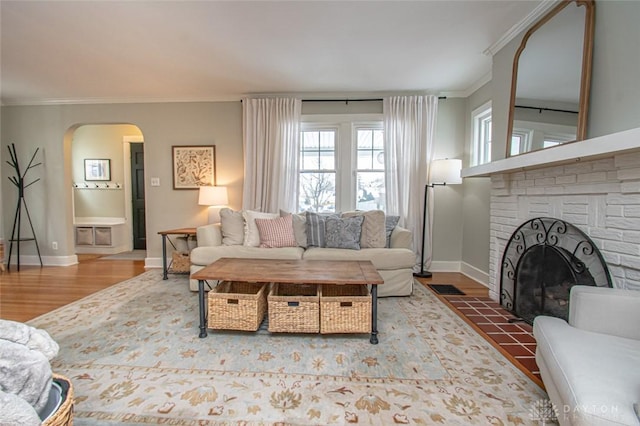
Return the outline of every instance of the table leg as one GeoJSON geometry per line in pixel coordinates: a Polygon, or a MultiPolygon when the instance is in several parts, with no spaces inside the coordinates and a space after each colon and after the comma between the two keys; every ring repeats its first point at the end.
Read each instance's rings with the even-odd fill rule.
{"type": "Polygon", "coordinates": [[[200,324],[199,326],[200,330],[199,337],[203,338],[207,337],[206,318],[205,309],[205,295],[204,286],[205,280],[198,280],[199,304],[199,316],[200,324]]]}
{"type": "Polygon", "coordinates": [[[378,344],[378,340],[377,336],[378,332],[377,327],[377,285],[373,284],[371,287],[372,307],[372,328],[370,340],[370,344],[378,344]]]}
{"type": "Polygon", "coordinates": [[[163,280],[167,280],[168,278],[168,274],[167,276],[168,270],[166,256],[166,241],[167,237],[166,235],[162,235],[162,255],[163,275],[163,280]]]}

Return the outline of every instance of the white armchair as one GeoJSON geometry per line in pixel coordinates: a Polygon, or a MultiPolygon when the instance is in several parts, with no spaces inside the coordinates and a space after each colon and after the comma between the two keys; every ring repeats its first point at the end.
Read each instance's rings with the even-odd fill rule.
{"type": "Polygon", "coordinates": [[[537,316],[534,321],[534,333],[537,343],[536,360],[548,395],[555,407],[560,425],[640,425],[638,406],[640,402],[640,291],[584,286],[573,286],[570,295],[569,321],[547,316],[537,316]]]}

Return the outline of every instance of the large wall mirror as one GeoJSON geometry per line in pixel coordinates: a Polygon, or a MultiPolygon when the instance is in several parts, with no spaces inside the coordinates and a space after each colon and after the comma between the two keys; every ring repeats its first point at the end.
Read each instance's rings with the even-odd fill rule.
{"type": "Polygon", "coordinates": [[[595,5],[592,0],[563,0],[526,32],[514,59],[508,127],[507,157],[584,139],[586,135],[586,124],[588,111],[591,70],[595,5]]]}

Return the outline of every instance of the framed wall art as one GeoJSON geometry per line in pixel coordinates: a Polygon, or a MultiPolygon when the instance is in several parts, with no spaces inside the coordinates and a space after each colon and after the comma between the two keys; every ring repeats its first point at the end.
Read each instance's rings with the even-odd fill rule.
{"type": "Polygon", "coordinates": [[[215,146],[172,146],[173,166],[173,189],[197,189],[201,186],[215,186],[216,182],[215,175],[215,146]]]}
{"type": "Polygon", "coordinates": [[[85,181],[111,181],[110,171],[110,159],[84,159],[84,177],[85,181]]]}

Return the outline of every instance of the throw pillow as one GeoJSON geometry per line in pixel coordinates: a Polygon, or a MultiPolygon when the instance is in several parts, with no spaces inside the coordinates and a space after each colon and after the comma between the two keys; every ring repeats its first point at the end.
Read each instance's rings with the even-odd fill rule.
{"type": "Polygon", "coordinates": [[[244,219],[241,211],[234,211],[229,208],[224,208],[220,210],[222,238],[223,245],[242,245],[244,240],[244,219]]]}
{"type": "Polygon", "coordinates": [[[364,220],[364,216],[355,216],[353,217],[344,218],[330,217],[326,219],[326,229],[325,233],[326,247],[335,248],[359,250],[362,230],[362,225],[364,220]]]}
{"type": "Polygon", "coordinates": [[[242,212],[244,219],[244,239],[243,243],[245,246],[258,247],[260,244],[260,236],[255,221],[256,218],[265,219],[273,219],[279,217],[279,215],[274,213],[265,213],[254,211],[247,210],[242,212]]]}
{"type": "Polygon", "coordinates": [[[294,233],[292,214],[276,218],[274,219],[264,219],[256,218],[255,221],[260,237],[260,243],[259,247],[267,248],[286,247],[296,247],[297,244],[294,233]]]}
{"type": "Polygon", "coordinates": [[[362,226],[362,231],[360,244],[362,248],[381,248],[385,247],[386,238],[385,227],[385,213],[381,210],[373,210],[369,211],[358,211],[346,212],[342,214],[342,217],[364,216],[364,220],[362,226]]]}
{"type": "MultiPolygon", "coordinates": [[[[294,233],[297,244],[300,247],[307,248],[306,219],[306,213],[300,213],[298,214],[292,214],[293,224],[294,233]]],[[[282,217],[291,214],[285,211],[280,210],[280,216],[282,217]]]]}
{"type": "Polygon", "coordinates": [[[394,229],[397,225],[399,221],[399,216],[386,216],[385,219],[386,240],[386,244],[385,247],[389,248],[390,246],[390,241],[391,235],[394,229]]]}
{"type": "Polygon", "coordinates": [[[338,215],[333,213],[318,213],[307,211],[306,214],[306,231],[308,247],[325,247],[325,222],[328,217],[338,217],[338,215]]]}

